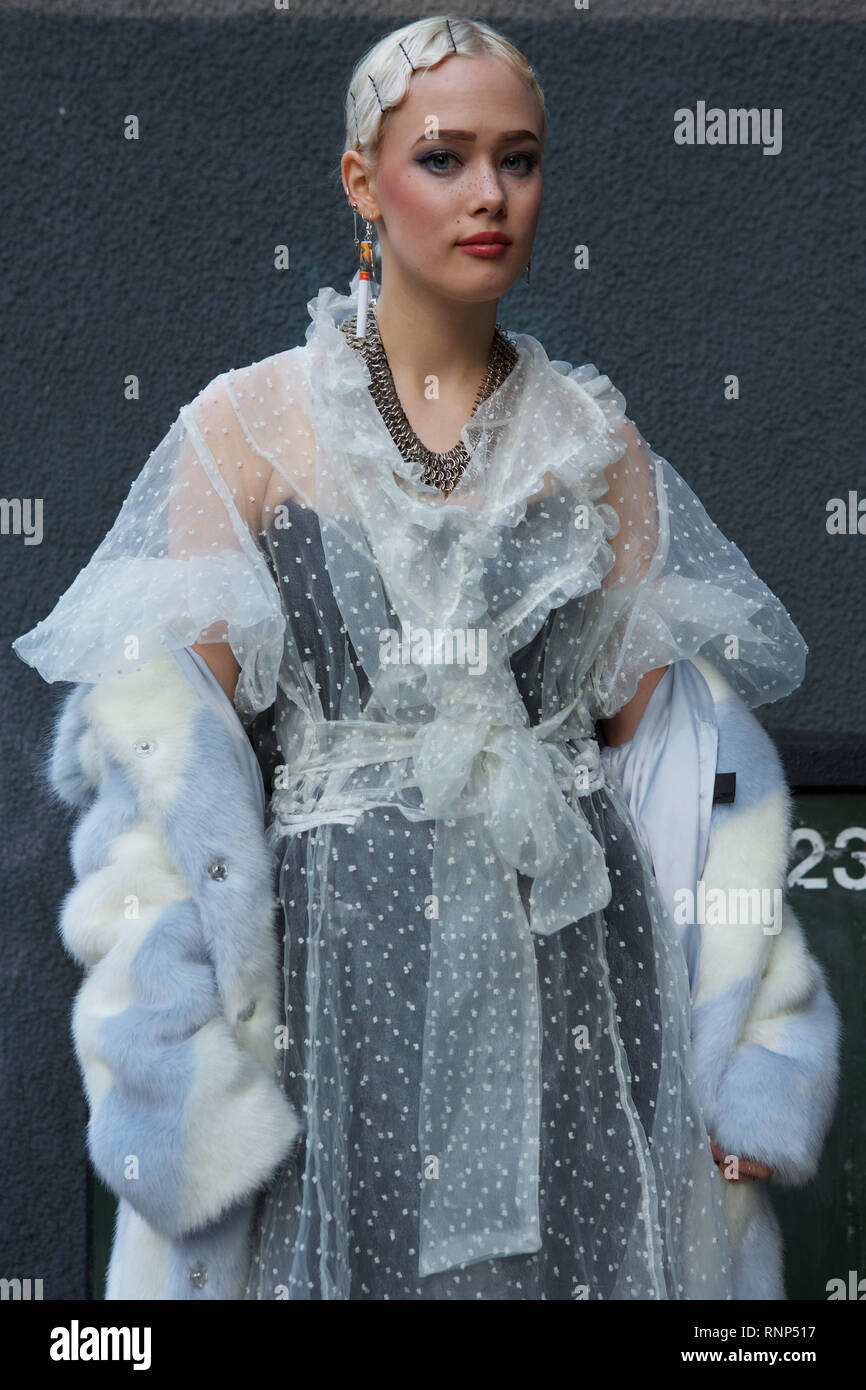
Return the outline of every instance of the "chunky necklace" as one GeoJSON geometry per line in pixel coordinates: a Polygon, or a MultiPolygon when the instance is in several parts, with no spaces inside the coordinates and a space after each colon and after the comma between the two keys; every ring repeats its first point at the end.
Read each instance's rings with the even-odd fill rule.
{"type": "MultiPolygon", "coordinates": [[[[453,490],[469,462],[469,454],[462,440],[445,453],[434,453],[423,444],[408,421],[397,394],[392,374],[374,315],[371,311],[367,318],[366,339],[355,337],[356,315],[351,313],[339,326],[350,344],[363,356],[371,375],[370,392],[379,411],[402,456],[406,462],[423,462],[422,482],[436,486],[448,495],[453,490]]],[[[482,401],[492,394],[510,373],[518,359],[517,349],[496,323],[486,375],[477,394],[473,408],[473,415],[482,401]]]]}

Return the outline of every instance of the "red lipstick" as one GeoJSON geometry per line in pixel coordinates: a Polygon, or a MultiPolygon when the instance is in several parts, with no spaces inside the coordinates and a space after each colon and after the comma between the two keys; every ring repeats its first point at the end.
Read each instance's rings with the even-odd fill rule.
{"type": "Polygon", "coordinates": [[[457,245],[469,254],[485,259],[492,259],[503,255],[507,246],[511,244],[511,239],[501,232],[493,231],[481,231],[460,240],[457,245]]]}

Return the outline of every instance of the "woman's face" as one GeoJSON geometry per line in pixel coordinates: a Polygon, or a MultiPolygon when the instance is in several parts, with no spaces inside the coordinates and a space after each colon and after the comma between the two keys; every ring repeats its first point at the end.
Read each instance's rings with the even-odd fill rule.
{"type": "Polygon", "coordinates": [[[377,225],[383,260],[383,285],[391,263],[399,263],[402,279],[416,279],[442,296],[465,302],[479,302],[499,297],[520,277],[530,257],[543,195],[542,164],[542,115],[536,98],[499,57],[456,55],[431,69],[418,71],[400,108],[388,112],[378,164],[369,186],[378,212],[377,225]],[[467,237],[492,230],[510,239],[502,249],[473,254],[458,244],[467,237]]]}

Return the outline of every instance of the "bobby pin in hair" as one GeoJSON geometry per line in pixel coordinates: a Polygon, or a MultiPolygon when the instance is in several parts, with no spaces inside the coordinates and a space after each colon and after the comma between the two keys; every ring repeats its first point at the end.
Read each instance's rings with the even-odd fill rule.
{"type": "Polygon", "coordinates": [[[384,108],[382,105],[378,90],[372,76],[368,73],[368,77],[372,84],[377,98],[377,100],[380,106],[380,110],[384,113],[384,108]]]}

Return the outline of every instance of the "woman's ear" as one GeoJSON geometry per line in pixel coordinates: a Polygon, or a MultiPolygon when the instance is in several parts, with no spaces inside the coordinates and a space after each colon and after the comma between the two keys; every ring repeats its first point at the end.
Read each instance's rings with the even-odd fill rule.
{"type": "Polygon", "coordinates": [[[357,204],[359,215],[370,221],[375,220],[379,215],[379,209],[375,194],[375,187],[367,166],[367,161],[359,151],[351,150],[345,152],[341,160],[341,172],[343,185],[350,203],[357,204]]]}

